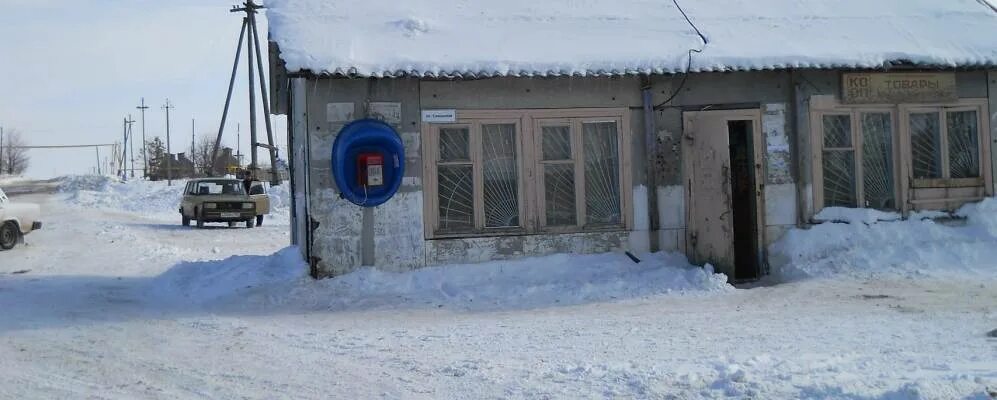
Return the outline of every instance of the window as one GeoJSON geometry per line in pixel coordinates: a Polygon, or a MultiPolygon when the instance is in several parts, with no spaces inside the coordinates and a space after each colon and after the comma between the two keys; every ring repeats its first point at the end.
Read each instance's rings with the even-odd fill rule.
{"type": "Polygon", "coordinates": [[[437,179],[438,233],[466,233],[481,232],[492,229],[520,229],[520,178],[517,136],[519,131],[518,122],[480,122],[472,124],[453,126],[441,126],[438,131],[438,157],[436,163],[437,179]]]}
{"type": "Polygon", "coordinates": [[[630,176],[625,173],[624,121],[625,109],[576,109],[572,110],[534,110],[460,111],[458,122],[446,124],[426,124],[424,128],[426,157],[434,162],[426,162],[427,237],[479,236],[549,232],[575,232],[625,228],[628,222],[625,213],[628,197],[623,189],[630,176]]]}
{"type": "Polygon", "coordinates": [[[953,103],[937,105],[841,105],[831,96],[814,96],[811,100],[811,111],[814,196],[817,208],[834,206],[871,208],[889,210],[933,209],[932,207],[952,207],[992,192],[989,176],[989,142],[980,137],[988,131],[985,99],[963,99],[953,103]]]}
{"type": "Polygon", "coordinates": [[[981,174],[980,158],[982,153],[979,138],[980,117],[978,109],[961,107],[937,108],[913,108],[908,111],[907,115],[911,138],[911,158],[914,179],[946,179],[979,178],[981,174]]]}
{"type": "Polygon", "coordinates": [[[883,209],[897,209],[893,161],[893,120],[891,111],[868,110],[845,113],[824,113],[820,115],[821,149],[821,187],[823,194],[823,206],[864,207],[883,209]]]}
{"type": "Polygon", "coordinates": [[[538,170],[543,171],[539,184],[542,197],[542,227],[553,228],[583,229],[589,227],[622,225],[622,210],[620,206],[620,178],[619,121],[603,121],[579,119],[567,120],[538,120],[541,157],[538,161],[538,170]]]}

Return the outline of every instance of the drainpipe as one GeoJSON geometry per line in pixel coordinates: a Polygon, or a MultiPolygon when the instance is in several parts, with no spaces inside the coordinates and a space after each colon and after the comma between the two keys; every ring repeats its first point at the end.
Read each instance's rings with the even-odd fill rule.
{"type": "MultiPolygon", "coordinates": [[[[809,134],[809,132],[801,132],[799,116],[799,106],[802,99],[801,92],[796,79],[797,70],[789,69],[789,105],[787,117],[789,132],[792,136],[792,140],[790,140],[790,160],[791,172],[796,188],[796,194],[797,218],[796,225],[800,227],[804,226],[807,219],[805,215],[807,211],[805,195],[806,195],[803,169],[805,160],[812,160],[812,157],[804,157],[801,152],[803,149],[800,144],[801,134],[809,134]]],[[[814,168],[813,164],[809,168],[814,168]]],[[[815,181],[810,184],[815,185],[815,181]]]]}
{"type": "MultiPolygon", "coordinates": [[[[648,204],[648,217],[650,220],[648,225],[649,233],[654,232],[660,228],[658,223],[657,194],[656,174],[657,154],[657,148],[656,131],[654,113],[654,106],[652,96],[652,87],[650,75],[643,75],[641,81],[643,117],[643,124],[645,135],[646,163],[646,177],[648,204]]],[[[649,241],[653,243],[650,250],[655,251],[660,248],[660,243],[655,239],[649,241]]]]}

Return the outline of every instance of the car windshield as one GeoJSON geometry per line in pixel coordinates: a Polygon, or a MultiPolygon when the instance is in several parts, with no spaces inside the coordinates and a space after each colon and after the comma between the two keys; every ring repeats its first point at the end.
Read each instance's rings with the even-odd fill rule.
{"type": "Polygon", "coordinates": [[[226,180],[219,180],[215,181],[199,181],[193,185],[191,194],[200,195],[241,195],[245,194],[243,186],[240,181],[226,180]]]}

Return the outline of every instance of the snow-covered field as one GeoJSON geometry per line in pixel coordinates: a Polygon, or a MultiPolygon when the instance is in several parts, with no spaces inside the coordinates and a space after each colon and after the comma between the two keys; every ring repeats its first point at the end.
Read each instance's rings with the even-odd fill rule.
{"type": "Polygon", "coordinates": [[[997,325],[997,202],[990,201],[962,210],[966,226],[951,227],[916,219],[889,223],[841,210],[829,220],[855,220],[852,224],[830,223],[791,233],[773,247],[776,275],[787,283],[744,289],[732,289],[720,276],[689,265],[680,254],[644,254],[639,265],[618,254],[583,256],[563,255],[509,262],[430,268],[403,274],[363,271],[329,280],[312,281],[288,244],[287,202],[259,229],[183,229],[175,210],[179,188],[144,182],[123,183],[103,178],[65,177],[56,195],[29,195],[14,199],[43,201],[45,228],[26,237],[28,245],[0,255],[0,398],[317,398],[568,398],[636,398],[991,399],[997,391],[997,338],[987,336],[997,325]]]}

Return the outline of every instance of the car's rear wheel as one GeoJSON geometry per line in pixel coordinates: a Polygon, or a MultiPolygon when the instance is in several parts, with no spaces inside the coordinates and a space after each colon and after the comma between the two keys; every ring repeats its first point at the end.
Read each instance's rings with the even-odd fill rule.
{"type": "Polygon", "coordinates": [[[197,220],[196,225],[199,229],[204,227],[204,223],[203,216],[200,210],[196,208],[195,209],[195,214],[197,218],[197,220]]]}
{"type": "Polygon", "coordinates": [[[257,215],[256,218],[256,225],[257,227],[262,226],[264,218],[264,216],[262,215],[257,215]]]}
{"type": "Polygon", "coordinates": [[[246,228],[253,228],[254,226],[254,221],[253,219],[245,220],[246,228]]]}
{"type": "Polygon", "coordinates": [[[17,224],[11,221],[9,221],[0,226],[0,249],[7,250],[12,249],[16,244],[20,234],[17,224]]]}

